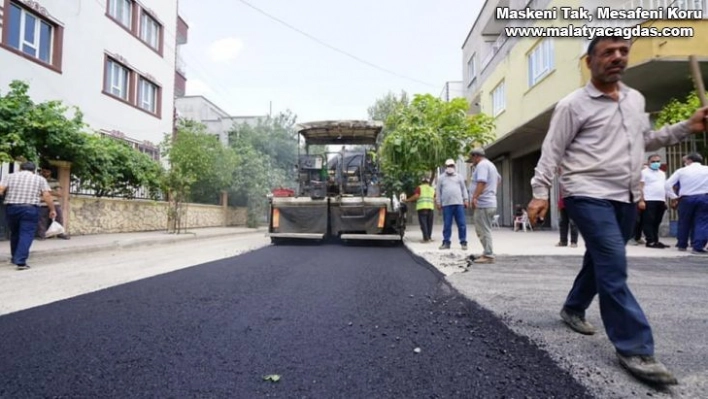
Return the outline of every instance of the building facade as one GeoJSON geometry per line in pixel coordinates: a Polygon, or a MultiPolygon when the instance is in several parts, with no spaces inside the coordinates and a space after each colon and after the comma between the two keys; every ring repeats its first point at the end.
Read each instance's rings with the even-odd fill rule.
{"type": "MultiPolygon", "coordinates": [[[[590,75],[585,63],[585,52],[590,41],[586,38],[508,37],[504,28],[511,26],[566,26],[574,21],[565,20],[523,21],[498,20],[495,15],[496,7],[509,6],[513,9],[545,9],[564,6],[576,7],[583,6],[592,10],[601,5],[608,5],[615,9],[633,9],[642,5],[637,2],[572,0],[487,0],[462,46],[463,76],[466,97],[471,103],[470,113],[483,112],[495,118],[497,139],[485,148],[489,158],[495,163],[502,177],[498,206],[501,222],[506,225],[513,224],[513,211],[516,204],[526,205],[532,197],[530,184],[555,104],[566,95],[587,83],[590,75]]],[[[672,98],[684,98],[693,88],[688,65],[688,56],[693,53],[699,57],[704,76],[708,73],[708,47],[703,43],[708,32],[706,1],[686,1],[659,0],[644,3],[643,8],[675,6],[685,9],[703,9],[703,19],[688,21],[628,20],[620,22],[612,21],[613,26],[623,26],[690,27],[695,32],[693,37],[634,38],[630,59],[623,81],[643,93],[647,99],[647,113],[656,113],[672,98]]],[[[665,150],[662,155],[669,160],[668,173],[680,165],[676,155],[696,145],[694,140],[665,150]]],[[[551,200],[551,217],[546,220],[547,227],[556,228],[557,222],[556,201],[551,200]]],[[[557,198],[557,186],[551,192],[551,199],[557,198]]],[[[605,25],[610,21],[597,21],[605,25]]]]}
{"type": "Polygon", "coordinates": [[[228,134],[232,129],[234,125],[244,123],[252,126],[256,126],[260,120],[267,118],[267,115],[259,116],[232,116],[205,97],[200,95],[190,95],[176,98],[175,102],[178,116],[185,119],[190,119],[201,123],[205,125],[208,132],[217,136],[224,145],[228,145],[228,134]]]}
{"type": "Polygon", "coordinates": [[[30,95],[34,101],[61,100],[65,105],[78,107],[83,113],[85,121],[92,130],[129,143],[137,149],[159,159],[159,153],[156,146],[163,138],[164,134],[172,132],[174,123],[174,96],[180,83],[184,86],[184,74],[177,70],[177,46],[186,43],[187,26],[178,15],[177,1],[143,0],[0,0],[0,66],[0,90],[5,91],[12,80],[24,80],[30,85],[30,95]]]}

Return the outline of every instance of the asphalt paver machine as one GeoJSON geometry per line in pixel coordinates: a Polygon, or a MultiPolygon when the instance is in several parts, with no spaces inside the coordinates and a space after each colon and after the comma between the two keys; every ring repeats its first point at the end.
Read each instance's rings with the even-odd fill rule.
{"type": "Polygon", "coordinates": [[[298,125],[299,141],[304,138],[304,145],[297,145],[300,150],[297,167],[298,190],[274,192],[269,199],[270,206],[269,235],[274,245],[298,240],[315,240],[340,239],[346,242],[352,240],[380,240],[400,243],[404,237],[407,207],[391,193],[385,195],[381,193],[379,168],[376,161],[377,139],[383,127],[382,123],[373,121],[321,121],[298,125]]]}

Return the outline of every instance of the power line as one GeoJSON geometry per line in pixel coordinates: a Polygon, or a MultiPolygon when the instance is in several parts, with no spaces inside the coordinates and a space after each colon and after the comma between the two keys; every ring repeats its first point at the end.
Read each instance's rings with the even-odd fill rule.
{"type": "Polygon", "coordinates": [[[378,70],[398,77],[404,79],[431,87],[439,87],[436,85],[403,75],[389,69],[380,66],[368,61],[332,45],[280,19],[257,7],[244,0],[238,0],[239,2],[269,18],[310,39],[327,48],[351,58],[361,63],[378,70]]]}

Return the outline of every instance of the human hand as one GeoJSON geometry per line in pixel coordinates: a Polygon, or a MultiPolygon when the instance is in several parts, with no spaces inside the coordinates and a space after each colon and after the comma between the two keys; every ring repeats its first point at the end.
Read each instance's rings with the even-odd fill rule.
{"type": "Polygon", "coordinates": [[[49,214],[49,218],[53,220],[55,219],[57,215],[56,211],[50,211],[49,214]]]}
{"type": "Polygon", "coordinates": [[[464,207],[465,209],[469,208],[469,201],[464,201],[464,207]]]}
{"type": "Polygon", "coordinates": [[[529,203],[527,207],[527,212],[529,221],[533,227],[539,222],[542,223],[548,211],[549,207],[549,200],[544,199],[533,198],[529,203]]]}
{"type": "Polygon", "coordinates": [[[708,130],[708,107],[702,107],[697,110],[688,120],[689,127],[692,132],[697,133],[703,132],[708,130]]]}
{"type": "Polygon", "coordinates": [[[475,207],[475,210],[478,206],[478,200],[477,198],[473,198],[472,205],[474,209],[475,207]]]}
{"type": "Polygon", "coordinates": [[[637,205],[639,209],[643,211],[644,210],[646,209],[646,205],[645,201],[641,200],[640,200],[637,205]]]}
{"type": "Polygon", "coordinates": [[[671,199],[670,201],[670,205],[672,209],[676,209],[678,206],[678,199],[671,199]]]}
{"type": "Polygon", "coordinates": [[[441,210],[442,208],[440,204],[439,203],[437,204],[436,205],[437,210],[441,210]]]}

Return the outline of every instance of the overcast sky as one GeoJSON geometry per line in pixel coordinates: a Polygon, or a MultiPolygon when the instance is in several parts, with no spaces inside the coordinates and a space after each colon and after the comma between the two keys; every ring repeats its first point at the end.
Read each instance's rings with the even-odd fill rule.
{"type": "Polygon", "coordinates": [[[358,119],[367,117],[366,110],[377,98],[389,92],[428,93],[439,95],[446,81],[462,80],[463,67],[461,46],[482,4],[481,0],[229,0],[180,0],[180,14],[190,25],[189,42],[180,49],[187,67],[187,94],[202,94],[233,115],[266,115],[271,101],[274,114],[289,109],[298,115],[298,122],[332,119],[358,119]],[[244,1],[291,26],[287,27],[246,5],[244,1]],[[363,60],[357,61],[316,41],[318,40],[363,60]],[[308,38],[297,29],[315,38],[308,38]]]}

